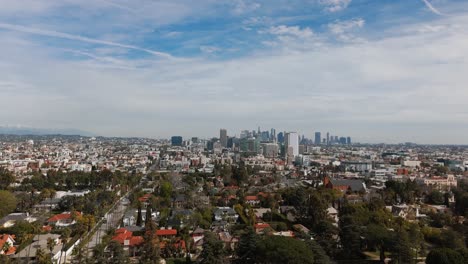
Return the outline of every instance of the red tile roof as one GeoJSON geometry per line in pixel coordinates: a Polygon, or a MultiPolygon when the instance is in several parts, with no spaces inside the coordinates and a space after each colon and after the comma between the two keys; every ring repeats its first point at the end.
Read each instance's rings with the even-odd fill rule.
{"type": "MultiPolygon", "coordinates": [[[[56,222],[62,220],[70,219],[72,217],[72,213],[70,212],[66,212],[64,213],[55,215],[47,220],[47,222],[56,222]]],[[[76,212],[76,215],[79,216],[82,214],[80,212],[76,212]]]]}
{"type": "Polygon", "coordinates": [[[157,236],[164,236],[175,235],[173,236],[177,235],[177,230],[175,229],[159,229],[161,230],[157,230],[156,233],[157,236]]]}
{"type": "Polygon", "coordinates": [[[125,244],[125,241],[129,241],[128,244],[130,246],[136,246],[141,245],[144,241],[143,237],[141,236],[133,236],[133,232],[129,231],[128,230],[124,228],[121,228],[115,231],[116,235],[111,239],[115,241],[116,241],[123,245],[125,244]]]}
{"type": "MultiPolygon", "coordinates": [[[[2,235],[0,235],[0,251],[2,250],[5,244],[8,240],[9,239],[13,240],[13,244],[14,242],[15,237],[14,235],[4,234],[2,235]]],[[[17,253],[16,252],[16,247],[12,246],[14,245],[12,244],[11,243],[9,249],[5,252],[4,253],[5,255],[9,255],[17,253]]]]}
{"type": "Polygon", "coordinates": [[[245,200],[248,201],[255,201],[259,200],[257,196],[245,196],[245,200]]]}
{"type": "Polygon", "coordinates": [[[259,224],[255,224],[254,227],[256,229],[261,229],[268,228],[271,226],[267,223],[257,223],[259,224]]]}

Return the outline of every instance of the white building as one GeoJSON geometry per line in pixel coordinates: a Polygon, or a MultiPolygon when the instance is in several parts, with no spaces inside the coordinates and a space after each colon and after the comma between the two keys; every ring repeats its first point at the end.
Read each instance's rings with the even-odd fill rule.
{"type": "Polygon", "coordinates": [[[292,156],[295,157],[299,155],[299,138],[297,133],[295,132],[289,132],[285,134],[285,149],[287,154],[291,152],[290,151],[292,152],[292,156]]]}

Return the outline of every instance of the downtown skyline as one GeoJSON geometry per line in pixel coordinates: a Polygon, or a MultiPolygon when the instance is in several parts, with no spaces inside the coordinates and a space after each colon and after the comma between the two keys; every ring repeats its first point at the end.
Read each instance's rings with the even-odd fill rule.
{"type": "Polygon", "coordinates": [[[244,129],[260,127],[282,131],[295,131],[312,139],[316,131],[348,135],[360,143],[388,143],[413,142],[424,144],[468,144],[468,111],[466,106],[468,58],[467,42],[468,2],[455,0],[375,1],[351,0],[196,1],[146,1],[103,0],[97,1],[20,1],[1,0],[0,5],[0,95],[4,111],[0,112],[0,126],[20,124],[28,127],[84,130],[96,135],[131,137],[168,138],[172,135],[210,137],[219,135],[219,128],[226,128],[231,137],[244,129]]]}

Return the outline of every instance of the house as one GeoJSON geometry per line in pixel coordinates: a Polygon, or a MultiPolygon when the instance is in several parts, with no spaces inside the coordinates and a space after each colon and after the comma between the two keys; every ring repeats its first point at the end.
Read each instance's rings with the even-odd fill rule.
{"type": "Polygon", "coordinates": [[[281,231],[279,232],[273,232],[272,235],[276,236],[291,237],[291,238],[294,237],[294,232],[292,231],[281,231]]]}
{"type": "Polygon", "coordinates": [[[49,212],[53,210],[58,208],[61,200],[60,198],[48,198],[43,201],[42,201],[38,204],[34,205],[33,208],[35,212],[41,212],[41,211],[45,212],[49,212]]]}
{"type": "Polygon", "coordinates": [[[446,177],[435,176],[424,178],[418,178],[417,181],[422,185],[435,187],[439,189],[448,189],[451,187],[457,187],[457,180],[454,175],[449,175],[446,177]]]}
{"type": "Polygon", "coordinates": [[[76,218],[77,216],[81,216],[81,213],[79,212],[74,212],[75,215],[73,215],[73,212],[64,212],[60,214],[58,214],[53,216],[47,220],[48,225],[50,225],[58,227],[67,227],[72,225],[76,223],[75,217],[76,218]]]}
{"type": "Polygon", "coordinates": [[[227,207],[218,207],[214,212],[214,217],[216,221],[219,221],[226,220],[230,222],[236,222],[239,216],[233,208],[227,207]]]}
{"type": "Polygon", "coordinates": [[[187,200],[185,195],[183,194],[179,194],[173,199],[172,206],[175,208],[180,209],[185,207],[187,203],[187,200]]]}
{"type": "Polygon", "coordinates": [[[260,204],[260,199],[256,196],[246,196],[244,197],[245,203],[246,203],[252,206],[255,206],[260,204]]]}
{"type": "Polygon", "coordinates": [[[310,229],[309,229],[301,224],[295,224],[294,226],[293,224],[293,229],[297,231],[297,232],[301,232],[307,234],[311,233],[310,232],[310,229]]]}
{"type": "Polygon", "coordinates": [[[23,263],[25,262],[29,263],[36,259],[36,255],[37,249],[41,248],[45,252],[50,253],[52,262],[55,263],[60,257],[62,253],[62,245],[60,235],[56,234],[40,234],[42,235],[37,235],[33,238],[33,242],[22,250],[16,254],[9,256],[15,260],[19,263],[23,263]],[[54,245],[51,252],[48,247],[47,243],[50,238],[54,241],[54,245]]]}
{"type": "Polygon", "coordinates": [[[255,215],[257,220],[263,219],[264,214],[269,213],[271,213],[271,209],[269,208],[255,208],[257,209],[253,209],[255,215]]]}
{"type": "Polygon", "coordinates": [[[325,177],[324,182],[324,186],[327,188],[332,189],[339,190],[343,192],[351,191],[352,192],[361,192],[366,191],[366,187],[365,183],[361,180],[357,179],[337,179],[333,178],[325,177]]]}
{"type": "Polygon", "coordinates": [[[160,229],[156,231],[156,235],[161,238],[169,239],[174,238],[177,236],[177,230],[175,229],[160,229]]]}
{"type": "Polygon", "coordinates": [[[14,235],[4,234],[2,235],[0,235],[0,255],[11,255],[16,253],[16,247],[13,246],[15,242],[15,237],[14,235]]]}
{"type": "MultiPolygon", "coordinates": [[[[128,211],[125,213],[122,221],[124,226],[134,226],[136,224],[136,220],[137,220],[135,216],[133,209],[132,211],[128,211]]],[[[143,219],[143,216],[142,217],[143,219]]]]}
{"type": "Polygon", "coordinates": [[[115,236],[111,239],[118,242],[123,246],[125,250],[127,250],[132,247],[137,247],[143,244],[144,240],[142,236],[133,236],[133,232],[125,228],[120,228],[115,231],[115,236]]]}
{"type": "Polygon", "coordinates": [[[30,213],[12,213],[0,219],[0,227],[6,228],[14,226],[17,221],[26,221],[30,223],[37,221],[37,218],[32,217],[28,214],[30,213]]]}
{"type": "Polygon", "coordinates": [[[329,217],[333,220],[335,226],[336,225],[337,225],[339,220],[338,216],[338,212],[334,207],[331,207],[327,208],[327,213],[329,217]]]}
{"type": "Polygon", "coordinates": [[[254,229],[257,234],[266,234],[264,233],[272,230],[270,225],[267,223],[258,223],[254,225],[254,229]]]}
{"type": "Polygon", "coordinates": [[[233,251],[236,249],[236,245],[238,244],[239,240],[237,237],[232,236],[229,232],[225,231],[218,233],[218,236],[220,240],[224,243],[224,248],[233,251]]]}

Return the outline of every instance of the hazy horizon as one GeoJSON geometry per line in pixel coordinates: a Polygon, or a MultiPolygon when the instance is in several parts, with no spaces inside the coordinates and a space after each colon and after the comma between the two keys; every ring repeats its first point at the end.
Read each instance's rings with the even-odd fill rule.
{"type": "Polygon", "coordinates": [[[158,138],[168,138],[173,135],[206,137],[219,136],[219,128],[226,128],[230,136],[239,135],[241,130],[252,130],[260,126],[262,130],[293,131],[312,139],[315,131],[353,137],[353,141],[372,143],[468,144],[468,109],[466,105],[468,77],[468,2],[460,0],[371,1],[367,0],[202,0],[195,2],[187,0],[136,1],[116,0],[83,1],[79,0],[0,0],[0,93],[3,109],[0,113],[0,125],[15,124],[36,128],[85,130],[97,135],[158,138]]]}

